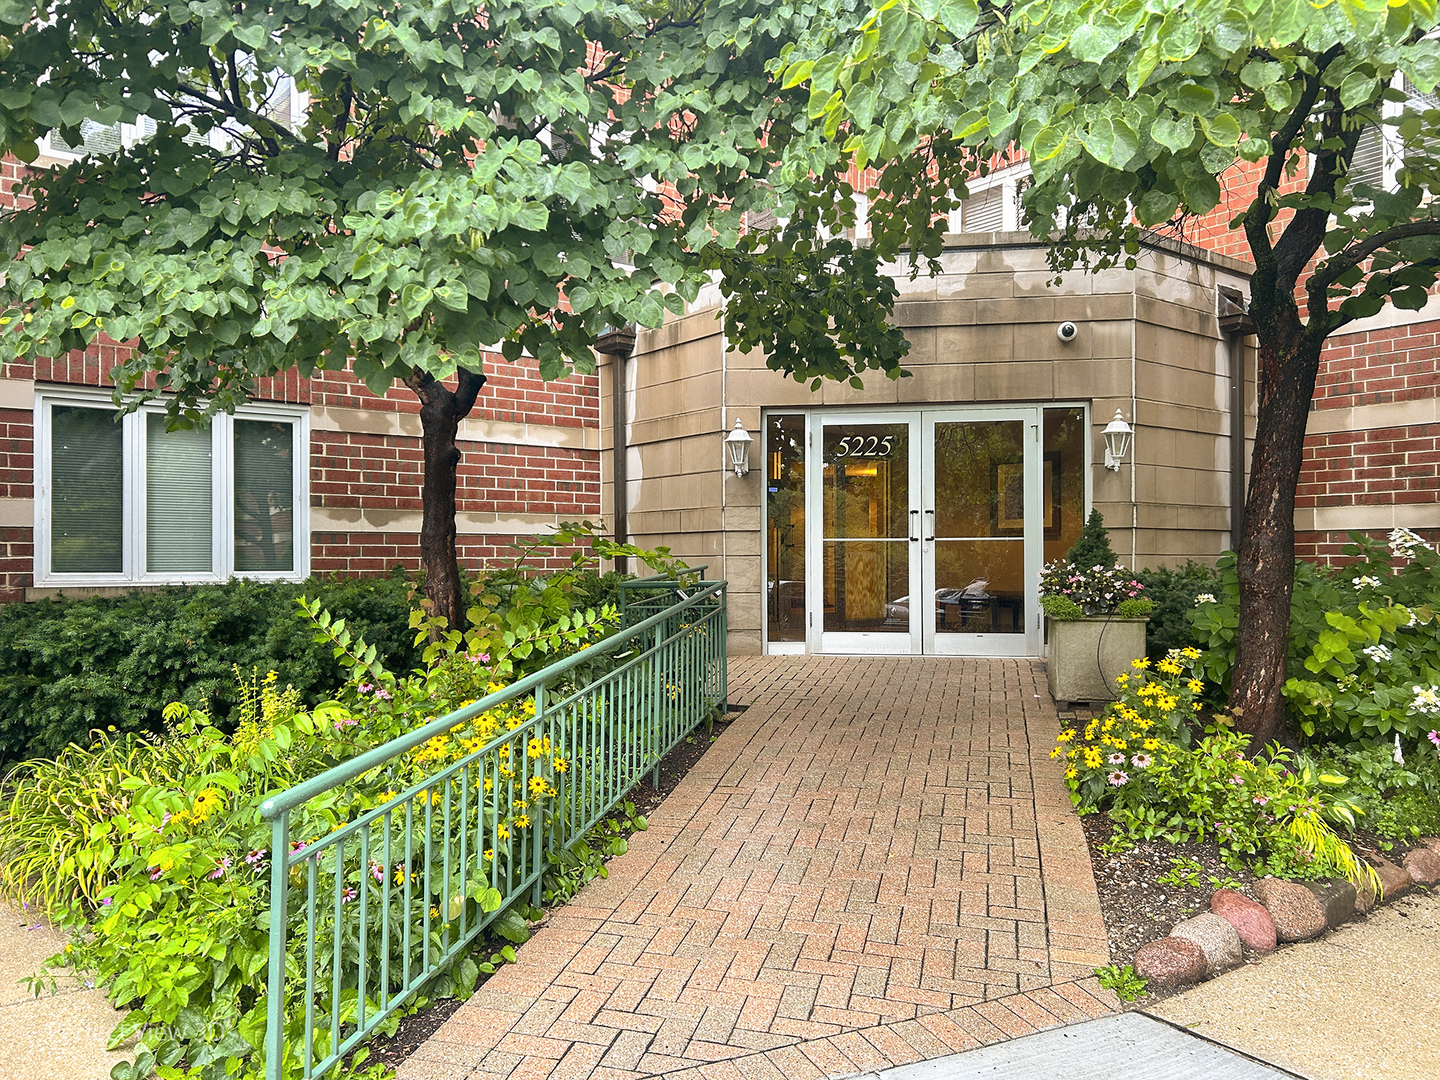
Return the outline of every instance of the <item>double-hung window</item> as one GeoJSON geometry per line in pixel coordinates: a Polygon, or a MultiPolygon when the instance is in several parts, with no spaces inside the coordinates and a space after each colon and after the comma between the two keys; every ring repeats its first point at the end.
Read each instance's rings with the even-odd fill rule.
{"type": "Polygon", "coordinates": [[[36,395],[36,586],[135,584],[224,580],[232,576],[292,580],[308,574],[308,431],[304,408],[252,404],[215,418],[208,429],[166,431],[164,409],[147,406],[121,417],[107,396],[60,390],[36,395]]]}

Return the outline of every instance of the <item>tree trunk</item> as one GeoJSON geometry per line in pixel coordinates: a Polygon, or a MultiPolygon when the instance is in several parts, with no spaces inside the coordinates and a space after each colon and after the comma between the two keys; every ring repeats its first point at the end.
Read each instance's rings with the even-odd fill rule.
{"type": "Polygon", "coordinates": [[[1298,343],[1286,352],[1262,343],[1259,358],[1261,393],[1250,484],[1238,552],[1239,598],[1239,633],[1230,704],[1238,712],[1237,726],[1263,744],[1276,737],[1284,726],[1286,705],[1281,691],[1287,678],[1290,604],[1294,585],[1294,507],[1309,410],[1318,368],[1319,350],[1298,343]]]}
{"type": "Polygon", "coordinates": [[[414,372],[404,380],[421,401],[423,469],[420,551],[424,580],[423,591],[432,615],[442,617],[450,629],[464,630],[466,606],[460,579],[456,547],[457,469],[462,456],[456,444],[459,422],[470,412],[486,379],[482,373],[460,370],[457,389],[453,391],[427,373],[414,372]]]}

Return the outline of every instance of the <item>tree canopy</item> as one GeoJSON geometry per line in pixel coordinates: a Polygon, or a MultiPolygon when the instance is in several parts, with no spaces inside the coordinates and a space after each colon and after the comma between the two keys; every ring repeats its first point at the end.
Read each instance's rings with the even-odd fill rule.
{"type": "Polygon", "coordinates": [[[1323,342],[1339,328],[1390,305],[1422,308],[1440,270],[1440,102],[1435,0],[1083,0],[885,0],[870,7],[841,1],[775,65],[784,85],[807,89],[813,128],[781,173],[792,180],[820,171],[815,162],[850,158],[881,172],[871,203],[876,250],[891,256],[906,250],[917,265],[938,252],[945,213],[965,191],[965,181],[1003,161],[1027,157],[1034,175],[1021,200],[1030,231],[1050,241],[1053,267],[1133,265],[1142,230],[1161,227],[1184,237],[1190,220],[1218,209],[1223,190],[1254,262],[1249,309],[1260,347],[1258,427],[1239,558],[1242,628],[1234,696],[1249,728],[1266,737],[1279,726],[1294,549],[1293,510],[1308,411],[1323,342]],[[1357,167],[1356,150],[1367,134],[1384,142],[1384,176],[1357,167]]]}
{"type": "Polygon", "coordinates": [[[453,618],[460,609],[454,554],[455,429],[483,386],[482,357],[497,348],[508,361],[531,355],[546,379],[594,369],[593,343],[612,325],[656,326],[713,280],[746,299],[728,314],[733,341],[766,348],[771,365],[801,378],[849,378],[869,367],[897,373],[905,338],[885,322],[896,292],[874,256],[838,235],[821,242],[806,225],[834,212],[813,184],[780,195],[770,177],[777,150],[810,127],[803,91],[780,91],[769,68],[806,27],[807,5],[746,0],[571,0],[559,3],[446,0],[183,0],[158,6],[133,0],[0,0],[0,152],[35,161],[43,139],[81,148],[88,134],[119,124],[110,146],[26,176],[28,202],[0,211],[0,339],[21,358],[85,349],[101,334],[130,347],[111,375],[128,405],[159,396],[181,426],[242,402],[259,376],[348,367],[377,394],[403,379],[421,398],[426,452],[422,559],[453,618]],[[791,220],[770,245],[742,226],[755,213],[791,220]]]}
{"type": "MultiPolygon", "coordinates": [[[[346,364],[376,392],[416,370],[440,378],[479,366],[482,352],[498,346],[509,360],[529,351],[547,379],[593,363],[589,347],[608,324],[657,325],[696,293],[735,248],[745,211],[772,204],[769,149],[805,120],[802,96],[776,94],[765,67],[801,28],[798,7],[723,0],[667,4],[579,0],[555,4],[435,1],[140,4],[131,0],[0,1],[0,148],[32,161],[47,134],[80,145],[83,125],[138,124],[141,135],[123,148],[30,176],[34,207],[0,217],[0,255],[13,262],[5,286],[12,347],[31,356],[84,347],[100,331],[135,348],[116,376],[127,391],[155,370],[178,408],[229,409],[256,375],[346,364]]],[[[821,359],[819,375],[893,363],[899,340],[873,336],[821,359]]]]}

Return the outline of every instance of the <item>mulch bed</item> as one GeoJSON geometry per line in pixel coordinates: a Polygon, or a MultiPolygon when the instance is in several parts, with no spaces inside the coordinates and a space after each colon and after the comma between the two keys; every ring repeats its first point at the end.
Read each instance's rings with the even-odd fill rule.
{"type": "Polygon", "coordinates": [[[1109,940],[1111,963],[1121,966],[1130,963],[1140,946],[1167,935],[1173,926],[1184,919],[1209,911],[1209,898],[1221,885],[1208,880],[1238,882],[1247,896],[1255,877],[1247,871],[1234,871],[1225,865],[1214,842],[1173,844],[1163,841],[1143,842],[1119,854],[1106,854],[1099,847],[1111,838],[1112,824],[1104,814],[1085,815],[1080,821],[1089,846],[1093,871],[1109,940]],[[1171,873],[1176,861],[1186,859],[1200,863],[1201,871],[1182,870],[1181,877],[1198,872],[1199,885],[1162,883],[1158,879],[1171,873]]]}
{"type": "MultiPolygon", "coordinates": [[[[637,814],[647,816],[653,813],[734,719],[744,707],[731,706],[726,718],[715,722],[709,732],[703,725],[673,749],[661,762],[659,789],[651,785],[649,776],[632,790],[628,797],[637,814]]],[[[452,998],[435,1001],[409,1016],[402,1018],[394,1036],[377,1036],[367,1044],[370,1052],[366,1065],[381,1064],[393,1069],[397,1068],[443,1025],[464,1003],[452,998]]]]}

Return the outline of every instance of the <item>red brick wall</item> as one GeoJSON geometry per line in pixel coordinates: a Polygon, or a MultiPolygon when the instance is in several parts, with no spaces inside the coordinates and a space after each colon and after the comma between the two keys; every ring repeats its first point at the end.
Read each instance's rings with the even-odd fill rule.
{"type": "Polygon", "coordinates": [[[1435,397],[1440,387],[1440,320],[1402,326],[1373,330],[1331,340],[1324,354],[1317,383],[1314,407],[1320,410],[1435,397]]]}
{"type": "MultiPolygon", "coordinates": [[[[317,573],[330,572],[361,574],[386,572],[397,566],[413,571],[419,567],[419,538],[417,533],[405,532],[372,531],[347,533],[312,532],[312,570],[317,573]]],[[[459,560],[464,567],[477,568],[489,564],[503,563],[516,557],[518,553],[512,545],[516,538],[508,534],[461,535],[456,542],[459,560]]],[[[557,571],[569,568],[572,562],[564,550],[530,560],[528,564],[538,569],[557,571]]]]}

